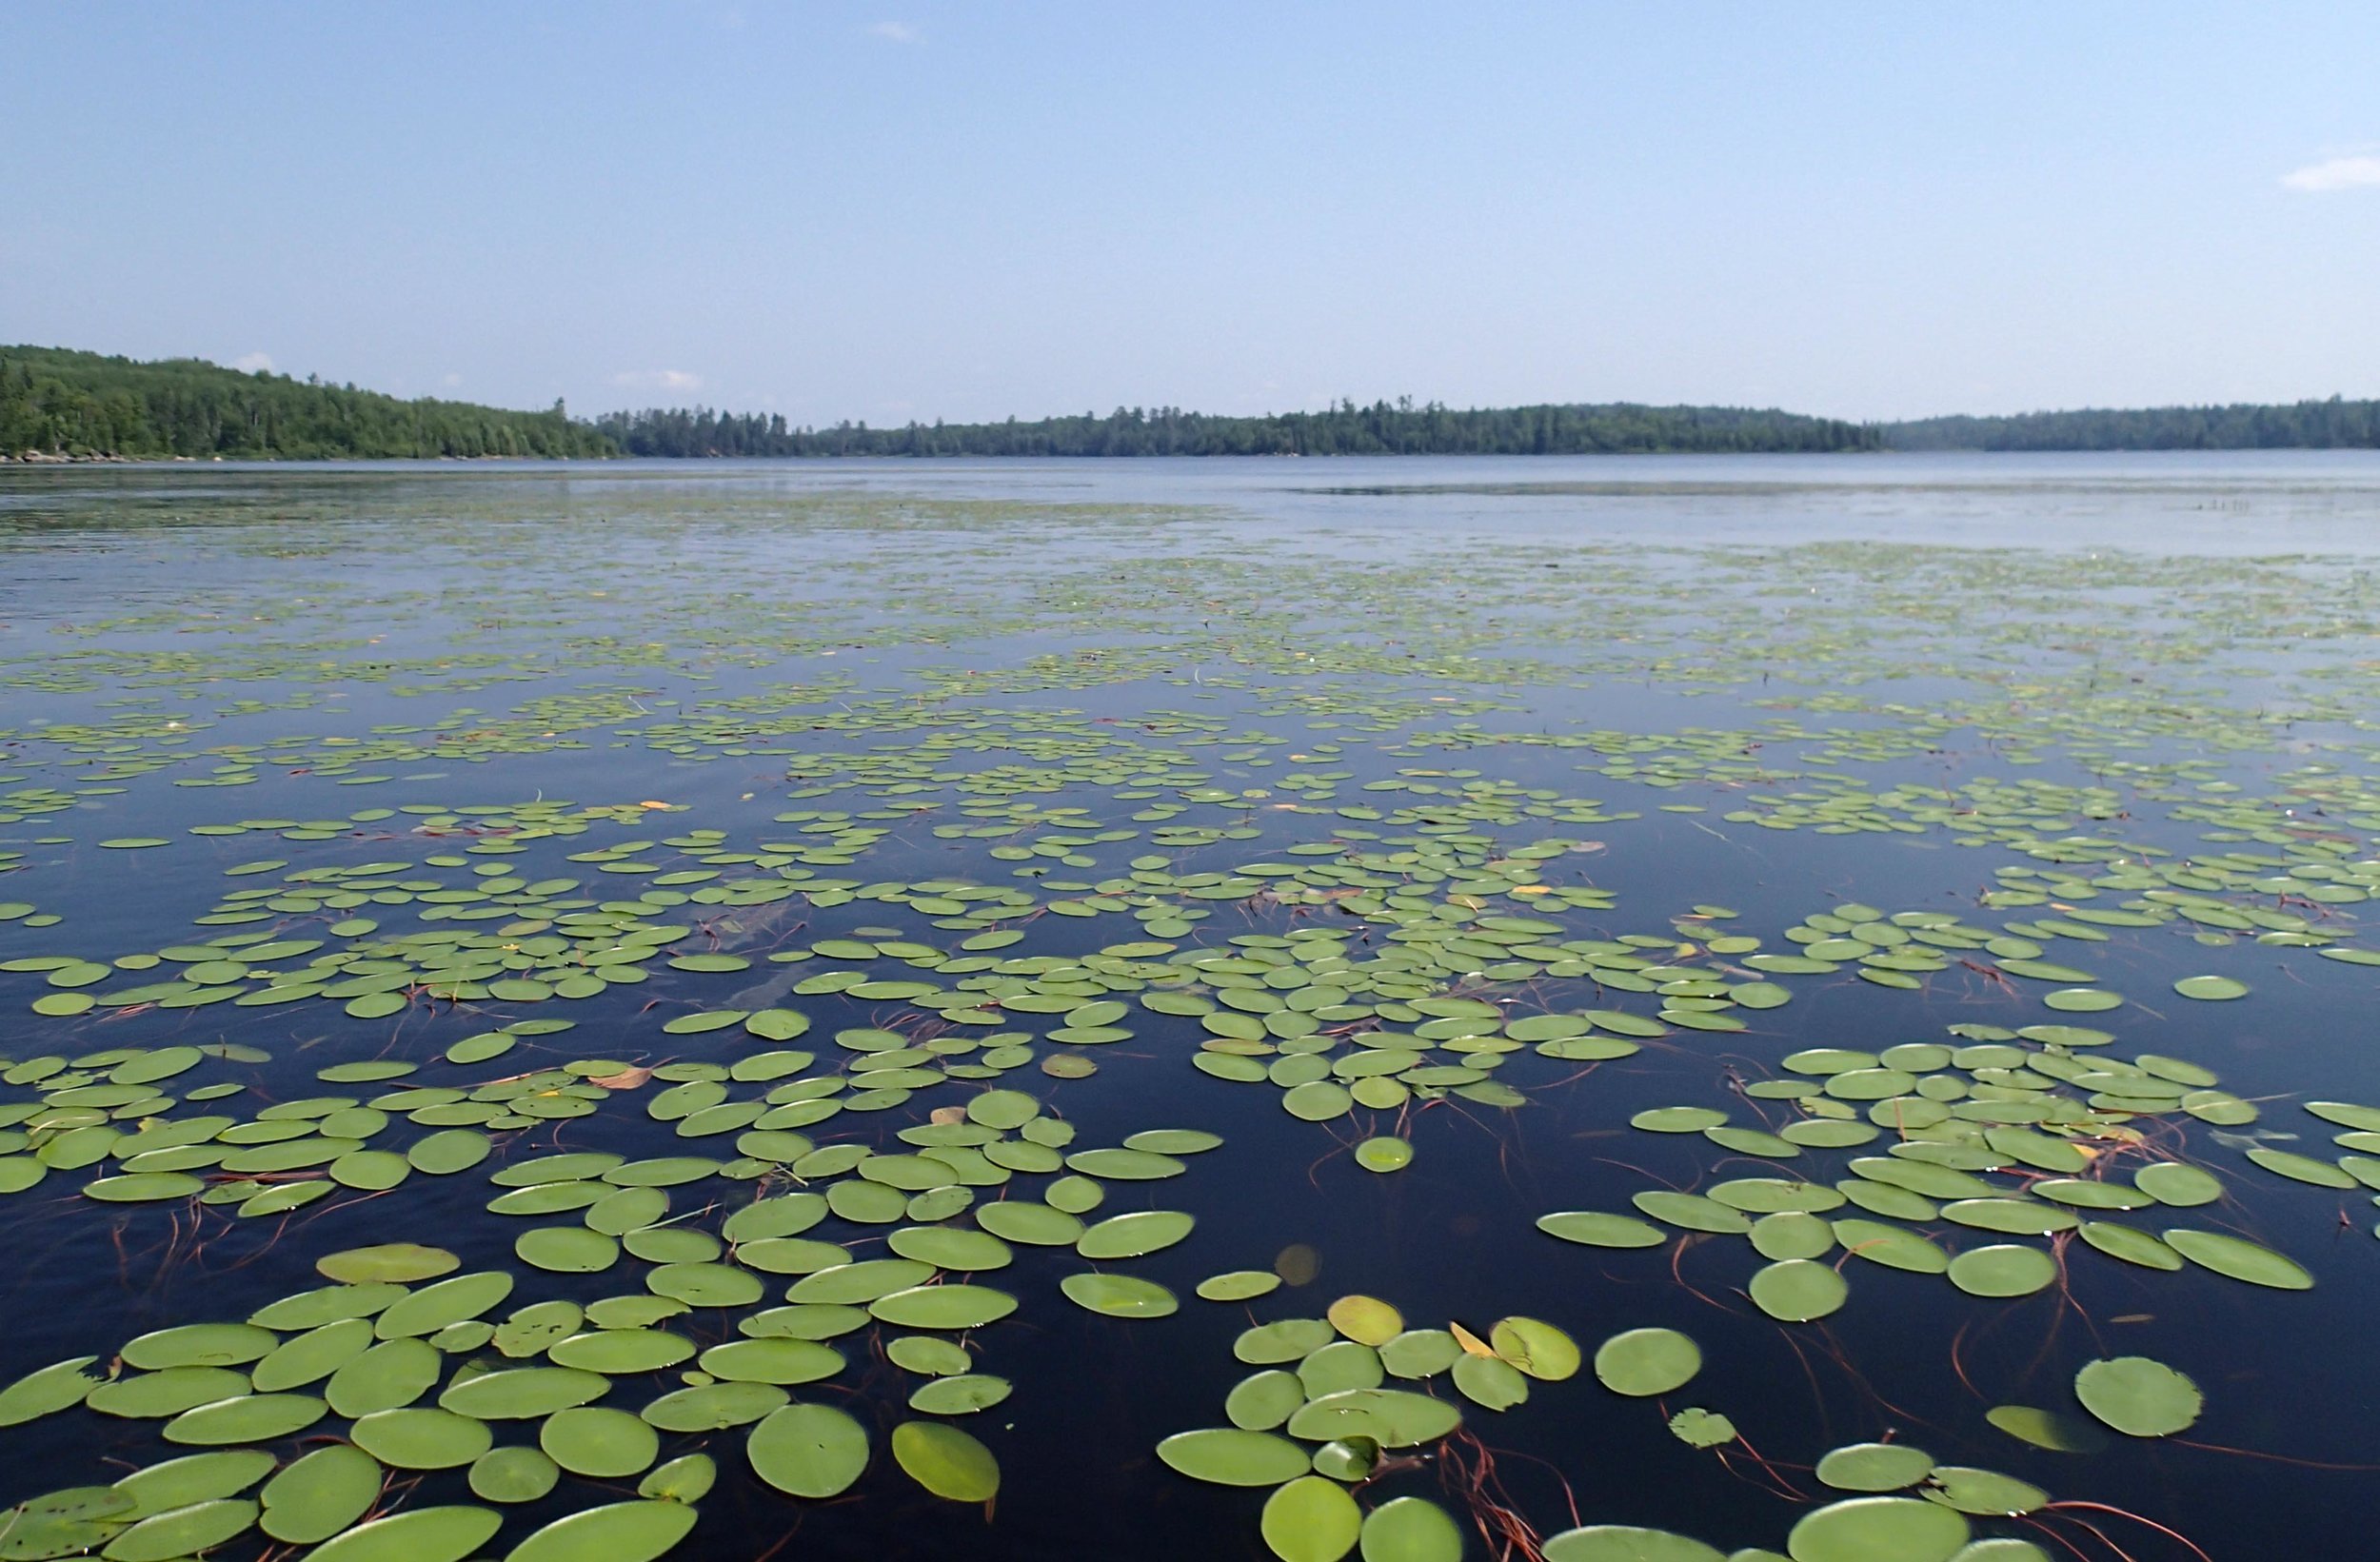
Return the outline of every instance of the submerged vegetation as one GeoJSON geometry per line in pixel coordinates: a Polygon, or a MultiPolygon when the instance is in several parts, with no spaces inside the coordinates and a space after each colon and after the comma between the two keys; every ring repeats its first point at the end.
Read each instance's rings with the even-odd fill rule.
{"type": "Polygon", "coordinates": [[[1744,549],[1278,526],[1229,513],[715,483],[553,487],[447,475],[322,489],[269,473],[204,500],[164,478],[44,493],[0,547],[77,585],[10,602],[0,753],[0,1229],[20,1255],[0,1360],[0,1556],[541,1562],[766,1554],[1240,1556],[1295,1562],[2143,1562],[2331,1546],[2380,1468],[2360,1411],[2380,1371],[2335,1345],[2373,1285],[2380,1089],[2339,1033],[2370,996],[2380,819],[2370,724],[2380,627],[2361,564],[1812,543],[1744,549]]]}

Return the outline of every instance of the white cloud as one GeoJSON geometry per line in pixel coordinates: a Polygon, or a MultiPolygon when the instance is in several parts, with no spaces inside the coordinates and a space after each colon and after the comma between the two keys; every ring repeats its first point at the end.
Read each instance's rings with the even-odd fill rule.
{"type": "Polygon", "coordinates": [[[446,386],[450,387],[459,386],[462,383],[462,376],[458,373],[450,372],[442,376],[442,384],[446,386]]]}
{"type": "Polygon", "coordinates": [[[2280,182],[2287,188],[2302,192],[2324,193],[2351,188],[2380,187],[2380,152],[2331,157],[2298,168],[2285,175],[2280,182]]]}
{"type": "Polygon", "coordinates": [[[874,36],[897,44],[909,44],[919,40],[920,30],[914,26],[903,22],[888,20],[872,25],[868,30],[874,36]]]}
{"type": "Polygon", "coordinates": [[[252,373],[260,371],[270,372],[275,368],[274,361],[268,353],[255,351],[244,355],[235,360],[232,366],[240,371],[252,373]]]}
{"type": "Polygon", "coordinates": [[[611,384],[624,387],[676,392],[689,392],[699,389],[704,382],[699,374],[677,369],[620,371],[611,376],[611,384]]]}

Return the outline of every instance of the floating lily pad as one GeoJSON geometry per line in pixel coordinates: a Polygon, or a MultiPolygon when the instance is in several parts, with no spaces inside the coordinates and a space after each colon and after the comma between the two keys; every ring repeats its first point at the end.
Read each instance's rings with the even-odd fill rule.
{"type": "Polygon", "coordinates": [[[1908,1444],[1870,1442],[1838,1447],[1822,1456],[1815,1469],[1816,1479],[1838,1490],[1867,1493],[1885,1493],[1910,1488],[1925,1478],[1935,1463],[1932,1455],[1908,1444]]]}
{"type": "Polygon", "coordinates": [[[2088,1412],[2116,1430],[2137,1437],[2164,1436],[2186,1430],[2196,1421],[2204,1404],[2203,1394],[2188,1376],[2149,1357],[2128,1356],[2091,1361],[2075,1375],[2075,1394],[2088,1412]]]}
{"type": "Polygon", "coordinates": [[[746,1438],[746,1453],[755,1473],[774,1488],[797,1496],[821,1499],[838,1495],[858,1480],[868,1461],[868,1441],[864,1430],[850,1415],[827,1405],[785,1405],[764,1419],[746,1438]]]}
{"type": "Polygon", "coordinates": [[[1612,1391],[1638,1398],[1664,1394],[1691,1380],[1700,1371],[1702,1356],[1693,1340],[1675,1331],[1658,1327],[1632,1330],[1606,1339],[1594,1357],[1597,1377],[1612,1391]]]}
{"type": "Polygon", "coordinates": [[[467,1506],[445,1506],[406,1511],[347,1530],[308,1553],[309,1562],[459,1562],[476,1551],[501,1525],[501,1516],[492,1511],[467,1506]]]}
{"type": "Polygon", "coordinates": [[[1769,1264],[1753,1275],[1748,1289],[1754,1302],[1772,1317],[1788,1322],[1809,1322],[1838,1311],[1848,1297],[1850,1289],[1840,1274],[1829,1266],[1805,1258],[1790,1258],[1769,1264]]]}
{"type": "Polygon", "coordinates": [[[1698,1540],[1670,1532],[1617,1525],[1595,1525],[1562,1532],[1547,1537],[1541,1550],[1546,1562],[1727,1562],[1719,1551],[1698,1540]]]}
{"type": "Polygon", "coordinates": [[[378,1462],[358,1447],[333,1443],[307,1453],[278,1472],[261,1492],[261,1528],[272,1538],[289,1544],[311,1545],[325,1540],[355,1524],[380,1495],[385,1473],[378,1462]]]}
{"type": "Polygon", "coordinates": [[[1617,1248],[1657,1247],[1668,1239],[1662,1229],[1632,1216],[1587,1211],[1575,1211],[1546,1215],[1537,1221],[1537,1228],[1550,1235],[1585,1245],[1617,1248]]]}
{"type": "Polygon", "coordinates": [[[1808,1513],[1795,1525],[1788,1538],[1788,1551],[1794,1562],[1946,1562],[1965,1545],[1973,1532],[1965,1517],[1943,1505],[1903,1497],[1869,1496],[1838,1502],[1808,1513]]]}
{"type": "Polygon", "coordinates": [[[2177,1227],[2162,1234],[2164,1242],[2193,1263],[2233,1278],[2275,1289],[2305,1290],[2313,1286],[2313,1276],[2293,1260],[2256,1244],[2225,1234],[2177,1227]]]}
{"type": "Polygon", "coordinates": [[[1342,1485],[1319,1475],[1305,1475],[1279,1487],[1265,1504],[1260,1518],[1260,1531],[1267,1544],[1281,1562],[1337,1562],[1357,1545],[1364,1517],[1342,1485]]]}
{"type": "Polygon", "coordinates": [[[659,1439],[652,1426],[625,1411],[603,1407],[571,1407],[547,1417],[540,1429],[539,1446],[563,1470],[590,1478],[614,1479],[639,1473],[649,1468],[659,1453],[659,1439]]]}
{"type": "Polygon", "coordinates": [[[904,1421],[894,1429],[890,1443],[896,1462],[919,1484],[937,1496],[964,1503],[988,1502],[997,1494],[1002,1473],[992,1453],[978,1440],[955,1427],[937,1422],[904,1421]]]}
{"type": "Polygon", "coordinates": [[[1065,1275],[1060,1287],[1067,1297],[1089,1311],[1125,1318],[1150,1318],[1167,1315],[1178,1310],[1179,1300],[1165,1287],[1137,1277],[1105,1274],[1086,1273],[1065,1275]]]}
{"type": "MultiPolygon", "coordinates": [[[[1305,1474],[1310,1467],[1308,1451],[1295,1443],[1265,1432],[1234,1427],[1199,1430],[1177,1433],[1159,1443],[1156,1453],[1171,1468],[1193,1478],[1228,1486],[1271,1487],[1305,1474]]],[[[1294,1386],[1296,1379],[1280,1374],[1294,1386]]]]}

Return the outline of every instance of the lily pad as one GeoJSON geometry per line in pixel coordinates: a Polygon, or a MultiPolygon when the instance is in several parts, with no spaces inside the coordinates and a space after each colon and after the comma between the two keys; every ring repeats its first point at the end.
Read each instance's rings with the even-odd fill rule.
{"type": "Polygon", "coordinates": [[[1260,1518],[1261,1535],[1280,1562],[1337,1562],[1357,1545],[1364,1520],[1361,1513],[1341,1484],[1319,1475],[1305,1475],[1279,1487],[1265,1503],[1260,1518]]]}
{"type": "Polygon", "coordinates": [[[1150,1318],[1165,1316],[1178,1311],[1179,1301],[1165,1287],[1138,1277],[1096,1273],[1084,1273],[1066,1275],[1061,1280],[1061,1289],[1069,1299],[1089,1311],[1124,1318],[1150,1318]]]}
{"type": "MultiPolygon", "coordinates": [[[[1193,1478],[1228,1486],[1271,1487],[1305,1474],[1310,1467],[1308,1451],[1281,1436],[1236,1427],[1195,1430],[1175,1434],[1158,1443],[1156,1453],[1168,1467],[1193,1478]]],[[[1296,1379],[1279,1374],[1294,1386],[1296,1379]]]]}
{"type": "Polygon", "coordinates": [[[2128,1356],[2090,1361],[2075,1376],[2075,1394],[2087,1411],[2115,1430],[2136,1437],[2165,1436],[2186,1430],[2197,1420],[2204,1404],[2203,1394],[2188,1376],[2149,1357],[2128,1356]]]}
{"type": "Polygon", "coordinates": [[[756,1474],[772,1486],[796,1496],[822,1499],[840,1494],[857,1481],[868,1460],[868,1439],[861,1424],[841,1410],[818,1404],[795,1404],[774,1411],[746,1438],[746,1453],[756,1474]]]}
{"type": "Polygon", "coordinates": [[[1701,1353],[1692,1339],[1675,1331],[1656,1327],[1633,1330],[1608,1338],[1597,1352],[1593,1365],[1597,1378],[1611,1391],[1635,1397],[1649,1397],[1666,1394],[1691,1380],[1701,1370],[1701,1353]]]}
{"type": "Polygon", "coordinates": [[[1972,1532],[1967,1520],[1954,1511],[1936,1503],[1903,1497],[1869,1496],[1835,1503],[1804,1515],[1794,1527],[1788,1537],[1788,1552],[1794,1562],[1946,1562],[1969,1541],[1972,1532]]]}
{"type": "Polygon", "coordinates": [[[964,1503],[989,1502],[996,1494],[1000,1484],[1000,1468],[991,1451],[970,1434],[941,1422],[905,1421],[895,1427],[890,1441],[895,1461],[920,1485],[937,1496],[964,1503]]]}

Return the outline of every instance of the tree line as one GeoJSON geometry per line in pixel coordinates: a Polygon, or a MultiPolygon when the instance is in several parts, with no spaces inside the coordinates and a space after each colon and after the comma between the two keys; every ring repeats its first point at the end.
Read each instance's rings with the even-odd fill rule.
{"type": "Polygon", "coordinates": [[[781,415],[660,407],[573,419],[562,403],[533,413],[435,399],[409,400],[265,371],[248,373],[194,359],[144,362],[54,348],[0,346],[0,456],[271,459],[716,457],[1061,457],[1838,452],[1890,450],[2070,450],[2380,447],[2380,401],[2305,401],[2293,405],[2107,409],[1862,424],[1766,409],[1625,404],[1555,404],[1459,410],[1436,403],[1341,401],[1322,410],[1230,418],[1164,406],[999,423],[792,425],[781,415]]]}
{"type": "Polygon", "coordinates": [[[741,416],[705,409],[653,409],[600,417],[595,425],[628,454],[638,456],[987,457],[1295,456],[1418,454],[1551,454],[1866,450],[1881,447],[1875,431],[1854,424],[1770,410],[1632,405],[1548,405],[1460,410],[1406,399],[1362,405],[1344,400],[1322,411],[1229,418],[1162,407],[983,424],[914,423],[878,427],[852,422],[823,428],[788,427],[782,417],[741,416]]]}
{"type": "Polygon", "coordinates": [[[2285,405],[2242,404],[2226,405],[2039,412],[2001,417],[1953,416],[1882,425],[1888,448],[1906,450],[2043,451],[2380,447],[2380,401],[2333,398],[2285,405]]]}
{"type": "Polygon", "coordinates": [[[129,458],[335,459],[608,456],[618,453],[610,442],[559,404],[545,412],[522,412],[433,399],[411,400],[262,371],[248,373],[198,360],[139,361],[61,349],[0,346],[0,455],[116,456],[129,458]]]}

